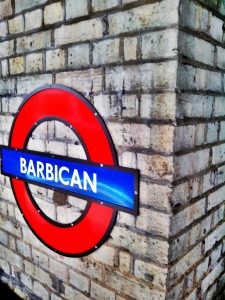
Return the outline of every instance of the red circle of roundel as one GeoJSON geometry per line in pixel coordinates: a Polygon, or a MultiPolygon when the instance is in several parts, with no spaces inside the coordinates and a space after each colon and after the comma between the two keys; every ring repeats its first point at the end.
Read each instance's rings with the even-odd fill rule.
{"type": "MultiPolygon", "coordinates": [[[[12,126],[9,145],[11,147],[21,149],[25,149],[28,138],[36,125],[48,119],[59,119],[72,126],[79,135],[88,153],[89,159],[93,162],[101,163],[111,165],[117,165],[115,151],[110,136],[104,123],[88,100],[83,97],[72,89],[58,85],[54,85],[35,90],[32,94],[28,95],[21,106],[12,126]]],[[[59,223],[51,222],[38,211],[30,192],[26,183],[20,180],[12,178],[11,182],[15,197],[19,207],[27,223],[36,236],[47,246],[58,253],[68,256],[81,256],[89,254],[101,245],[107,238],[113,227],[115,220],[117,211],[115,209],[91,202],[81,217],[71,226],[61,226],[59,223]]]]}

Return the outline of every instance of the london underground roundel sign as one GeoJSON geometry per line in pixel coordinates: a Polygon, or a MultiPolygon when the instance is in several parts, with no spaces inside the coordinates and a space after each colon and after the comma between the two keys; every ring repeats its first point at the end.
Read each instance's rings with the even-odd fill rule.
{"type": "Polygon", "coordinates": [[[137,216],[138,210],[138,170],[118,166],[116,154],[111,138],[105,125],[98,113],[88,100],[75,91],[65,86],[54,85],[44,87],[36,90],[27,96],[19,109],[12,125],[8,147],[2,146],[1,151],[2,164],[1,171],[5,176],[10,176],[12,188],[19,207],[28,225],[35,235],[48,247],[58,253],[68,256],[84,256],[99,248],[109,236],[115,222],[118,209],[137,216]],[[78,136],[86,152],[87,160],[80,160],[46,153],[27,150],[27,143],[34,129],[43,122],[49,120],[58,120],[70,127],[78,136]],[[33,198],[27,183],[39,185],[87,200],[87,206],[79,219],[68,224],[62,224],[54,221],[44,214],[33,198]]]}

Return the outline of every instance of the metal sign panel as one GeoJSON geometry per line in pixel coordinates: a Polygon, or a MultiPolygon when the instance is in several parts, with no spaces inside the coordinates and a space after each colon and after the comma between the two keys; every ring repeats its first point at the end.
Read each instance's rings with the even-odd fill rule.
{"type": "Polygon", "coordinates": [[[19,207],[28,225],[36,236],[48,247],[58,253],[68,256],[84,256],[96,250],[108,237],[113,227],[118,210],[126,211],[135,215],[138,213],[138,171],[133,169],[119,167],[117,162],[116,153],[109,133],[101,117],[88,100],[72,89],[58,85],[42,87],[36,90],[25,98],[15,118],[11,129],[9,147],[2,147],[2,173],[11,177],[11,185],[19,207]],[[38,125],[47,120],[59,120],[71,128],[79,138],[86,153],[87,161],[74,159],[26,150],[28,141],[33,131],[38,125]],[[78,220],[67,224],[62,224],[54,221],[44,214],[33,198],[28,186],[28,182],[48,187],[62,191],[68,194],[73,194],[88,200],[86,208],[78,220]]]}

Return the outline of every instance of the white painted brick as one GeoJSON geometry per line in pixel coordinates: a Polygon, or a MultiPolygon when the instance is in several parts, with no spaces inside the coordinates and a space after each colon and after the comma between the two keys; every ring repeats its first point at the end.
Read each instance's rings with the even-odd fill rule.
{"type": "Polygon", "coordinates": [[[182,33],[179,40],[179,49],[182,55],[186,56],[190,58],[208,65],[214,65],[214,59],[215,47],[211,44],[210,43],[186,33],[182,32],[182,33]],[[204,51],[201,50],[204,49],[204,51]]]}
{"type": "Polygon", "coordinates": [[[219,140],[223,140],[221,141],[225,140],[225,122],[220,122],[220,129],[219,140]]]}
{"type": "Polygon", "coordinates": [[[201,251],[201,244],[198,244],[197,246],[190,251],[170,269],[168,276],[169,282],[168,280],[169,286],[171,286],[188,270],[200,259],[202,254],[201,251]]]}
{"type": "Polygon", "coordinates": [[[106,245],[102,245],[97,251],[93,252],[92,256],[94,259],[107,265],[114,266],[115,252],[115,250],[113,248],[106,245]]]}
{"type": "Polygon", "coordinates": [[[42,53],[33,53],[26,56],[26,72],[29,73],[35,72],[42,71],[43,68],[42,53]]]}
{"type": "Polygon", "coordinates": [[[137,45],[138,41],[137,37],[126,37],[128,38],[124,38],[124,58],[126,61],[131,60],[135,60],[137,57],[137,45]]]}
{"type": "Polygon", "coordinates": [[[119,270],[124,273],[129,273],[131,264],[131,257],[129,253],[122,251],[120,251],[119,254],[119,270]]]}
{"type": "Polygon", "coordinates": [[[1,67],[2,75],[3,77],[8,76],[9,72],[8,67],[8,60],[4,59],[6,60],[2,60],[1,63],[1,67]]]}
{"type": "Polygon", "coordinates": [[[46,31],[44,32],[34,33],[34,34],[17,38],[17,53],[21,53],[30,51],[35,50],[46,48],[51,46],[51,33],[50,31],[46,31]]]}
{"type": "Polygon", "coordinates": [[[73,271],[74,270],[70,270],[69,273],[69,283],[74,286],[78,289],[86,293],[90,292],[89,291],[89,285],[90,279],[78,273],[73,271]]]}
{"type": "Polygon", "coordinates": [[[26,244],[19,240],[17,240],[17,245],[18,253],[23,256],[27,258],[31,258],[31,253],[30,246],[26,244]]]}
{"type": "Polygon", "coordinates": [[[219,129],[218,126],[218,122],[214,122],[216,123],[208,123],[207,130],[206,142],[208,143],[212,143],[217,141],[218,139],[218,133],[219,129]]]}
{"type": "Polygon", "coordinates": [[[175,88],[176,76],[176,71],[177,62],[173,61],[169,61],[171,62],[157,63],[152,64],[152,63],[140,65],[120,67],[111,68],[106,70],[106,88],[110,90],[115,90],[119,91],[124,89],[127,91],[139,89],[145,90],[153,88],[166,89],[171,89],[175,88]]]}
{"type": "Polygon", "coordinates": [[[42,23],[42,11],[41,9],[37,9],[37,10],[32,11],[25,14],[25,31],[27,31],[35,29],[41,27],[42,23]],[[35,23],[34,21],[35,19],[35,23]]]}
{"type": "Polygon", "coordinates": [[[142,48],[141,50],[142,54],[142,58],[145,59],[162,58],[175,56],[177,53],[177,45],[178,31],[175,29],[168,29],[168,30],[156,32],[147,33],[142,36],[142,48]]]}
{"type": "Polygon", "coordinates": [[[87,159],[85,152],[82,146],[81,145],[69,144],[68,145],[68,156],[70,157],[82,159],[87,159]]]}
{"type": "Polygon", "coordinates": [[[217,277],[219,277],[222,272],[223,272],[224,268],[223,266],[223,262],[222,261],[215,266],[217,267],[214,267],[212,271],[208,274],[202,282],[201,286],[201,290],[203,294],[204,294],[209,286],[215,281],[217,277]]]}
{"type": "Polygon", "coordinates": [[[138,115],[139,104],[138,97],[135,95],[124,95],[122,98],[122,116],[125,117],[134,117],[138,115]]]}
{"type": "Polygon", "coordinates": [[[66,19],[76,18],[88,15],[88,2],[87,0],[79,1],[70,0],[66,0],[66,19]]]}
{"type": "Polygon", "coordinates": [[[32,260],[34,263],[34,264],[43,268],[48,269],[49,267],[48,260],[48,256],[41,252],[33,248],[32,249],[32,260]]]}
{"type": "Polygon", "coordinates": [[[195,133],[195,144],[197,145],[201,145],[205,143],[206,139],[207,124],[203,124],[205,123],[201,124],[197,124],[196,126],[195,133]]]}
{"type": "Polygon", "coordinates": [[[212,15],[211,20],[210,33],[211,37],[220,42],[222,42],[223,32],[223,21],[214,15],[212,15]]]}
{"type": "Polygon", "coordinates": [[[111,122],[107,124],[109,130],[111,135],[112,135],[113,140],[117,141],[117,145],[121,146],[136,147],[149,148],[150,142],[150,128],[147,126],[143,124],[137,124],[123,123],[123,124],[111,122]],[[142,135],[137,134],[142,131],[142,135]]]}
{"type": "Polygon", "coordinates": [[[63,20],[63,8],[61,2],[58,2],[45,6],[44,11],[44,23],[47,24],[51,24],[59,22],[63,20]]]}
{"type": "Polygon", "coordinates": [[[52,70],[64,68],[65,64],[65,54],[64,50],[60,49],[56,49],[58,50],[51,50],[46,52],[46,70],[52,70]]]}
{"type": "Polygon", "coordinates": [[[193,125],[190,125],[186,126],[180,126],[175,128],[175,137],[174,146],[176,151],[188,148],[192,148],[194,146],[195,130],[195,126],[193,125]]]}
{"type": "Polygon", "coordinates": [[[217,242],[224,237],[225,223],[222,224],[215,229],[205,240],[205,252],[206,252],[212,248],[215,244],[217,242]]]}
{"type": "Polygon", "coordinates": [[[199,20],[198,16],[199,8],[195,2],[188,0],[183,0],[180,7],[180,17],[181,15],[180,21],[183,26],[186,26],[192,29],[197,30],[199,27],[199,20]]]}
{"type": "Polygon", "coordinates": [[[98,64],[96,65],[103,64],[117,62],[121,61],[120,60],[120,39],[116,38],[118,39],[110,39],[98,42],[93,44],[94,47],[93,52],[93,64],[98,64]]]}
{"type": "Polygon", "coordinates": [[[141,170],[141,174],[144,175],[148,176],[154,179],[161,179],[170,180],[172,179],[173,169],[173,161],[172,157],[165,157],[158,155],[154,155],[138,154],[137,157],[138,164],[138,168],[141,170]]]}
{"type": "Polygon", "coordinates": [[[119,0],[93,0],[92,3],[92,8],[93,12],[101,11],[105,10],[118,6],[120,4],[119,0]]]}
{"type": "Polygon", "coordinates": [[[69,300],[73,300],[77,299],[82,300],[87,300],[91,298],[87,297],[83,294],[74,289],[69,286],[65,284],[62,285],[65,287],[65,290],[63,294],[61,295],[64,297],[69,300]]]}
{"type": "Polygon", "coordinates": [[[31,140],[30,138],[28,144],[27,148],[31,150],[34,150],[35,148],[35,151],[45,152],[46,150],[46,145],[44,141],[40,140],[36,140],[31,138],[31,140]]]}
{"type": "Polygon", "coordinates": [[[225,160],[225,144],[221,144],[221,145],[214,146],[212,149],[212,164],[216,164],[221,163],[225,160]]]}
{"type": "Polygon", "coordinates": [[[97,299],[108,300],[115,300],[115,293],[107,289],[96,283],[92,281],[91,284],[91,297],[94,299],[99,300],[97,299]]]}
{"type": "Polygon", "coordinates": [[[72,207],[68,205],[66,207],[66,205],[64,206],[59,206],[56,208],[57,216],[57,220],[59,223],[68,224],[75,221],[76,220],[80,217],[80,213],[76,207],[72,207]]]}
{"type": "Polygon", "coordinates": [[[208,271],[209,257],[206,257],[203,262],[198,265],[196,269],[196,280],[198,281],[202,279],[207,272],[208,271]]]}
{"type": "Polygon", "coordinates": [[[72,47],[68,48],[68,66],[71,67],[75,67],[88,66],[90,63],[90,58],[89,56],[90,48],[89,44],[82,44],[80,45],[76,45],[72,47]]]}
{"type": "Polygon", "coordinates": [[[1,23],[0,21],[0,38],[6,37],[6,36],[8,32],[7,25],[6,21],[2,21],[1,23]]]}
{"type": "Polygon", "coordinates": [[[225,199],[225,186],[222,187],[209,195],[208,198],[208,205],[207,209],[209,210],[218,205],[222,203],[225,199]]]}
{"type": "Polygon", "coordinates": [[[45,300],[49,300],[49,294],[47,289],[37,281],[34,281],[33,286],[33,291],[35,294],[36,295],[42,299],[45,300]]]}
{"type": "Polygon", "coordinates": [[[103,76],[102,69],[88,69],[90,70],[80,71],[68,72],[64,72],[56,74],[56,83],[59,84],[63,84],[67,86],[71,87],[84,94],[87,94],[91,92],[101,92],[102,90],[102,86],[103,76]]]}
{"type": "Polygon", "coordinates": [[[25,274],[21,272],[20,277],[20,279],[21,283],[25,285],[28,289],[32,290],[32,278],[26,274],[25,274]]]}
{"type": "Polygon", "coordinates": [[[217,48],[216,55],[216,65],[219,67],[224,69],[225,67],[225,49],[223,48],[218,46],[217,48]]]}
{"type": "Polygon", "coordinates": [[[20,15],[16,17],[12,19],[11,18],[8,22],[9,28],[9,33],[12,34],[16,34],[24,31],[24,20],[22,15],[20,15]]]}
{"type": "Polygon", "coordinates": [[[8,244],[8,236],[4,231],[0,230],[0,242],[2,245],[7,246],[8,244]]]}
{"type": "Polygon", "coordinates": [[[24,58],[20,56],[18,57],[12,58],[9,60],[10,74],[14,75],[15,74],[20,74],[24,72],[24,58]]]}
{"type": "Polygon", "coordinates": [[[9,263],[7,263],[4,259],[0,259],[0,267],[6,274],[10,274],[10,267],[9,263]]]}
{"type": "Polygon", "coordinates": [[[145,5],[123,12],[116,13],[109,16],[109,34],[115,34],[153,27],[156,26],[167,26],[172,24],[176,24],[178,21],[178,10],[177,12],[178,4],[176,0],[171,8],[171,2],[167,0],[161,2],[145,5]]]}
{"type": "Polygon", "coordinates": [[[222,250],[222,244],[221,244],[211,253],[210,258],[210,269],[213,269],[216,265],[218,261],[221,257],[222,253],[221,254],[222,250]]]}
{"type": "Polygon", "coordinates": [[[140,214],[137,218],[136,220],[136,224],[137,228],[148,231],[152,232],[154,234],[163,236],[167,238],[168,238],[169,234],[170,226],[170,215],[143,208],[140,208],[140,214]]]}
{"type": "Polygon", "coordinates": [[[209,165],[209,149],[205,149],[196,152],[187,154],[177,157],[175,157],[175,174],[176,178],[181,178],[190,175],[199,173],[201,171],[206,169],[209,165]]]}
{"type": "Polygon", "coordinates": [[[168,259],[167,255],[168,253],[168,243],[165,241],[160,240],[138,234],[129,230],[125,228],[115,226],[113,229],[111,236],[112,236],[112,243],[117,246],[122,247],[128,250],[132,253],[144,256],[153,260],[153,261],[157,261],[161,263],[167,263],[168,259]],[[148,250],[151,249],[151,251],[148,250]]]}
{"type": "Polygon", "coordinates": [[[12,13],[12,9],[11,0],[4,0],[6,1],[1,1],[0,6],[0,19],[1,19],[5,17],[10,16],[12,13]]]}
{"type": "Polygon", "coordinates": [[[152,125],[150,129],[151,136],[150,145],[151,148],[156,151],[168,152],[172,152],[173,151],[173,147],[174,141],[173,143],[174,135],[174,126],[164,125],[152,125]]]}
{"type": "Polygon", "coordinates": [[[8,57],[9,56],[13,55],[14,51],[14,42],[13,40],[9,40],[9,41],[0,42],[1,51],[0,54],[0,58],[8,57]]]}
{"type": "Polygon", "coordinates": [[[161,292],[156,289],[154,289],[151,287],[146,286],[139,283],[135,280],[128,278],[124,277],[119,274],[118,273],[109,271],[106,275],[106,280],[108,284],[109,285],[113,288],[122,293],[131,297],[135,299],[146,300],[151,299],[153,300],[162,299],[166,298],[164,292],[161,292]]]}
{"type": "Polygon", "coordinates": [[[118,223],[128,226],[130,226],[134,227],[135,225],[135,217],[133,215],[120,211],[118,214],[117,219],[118,223]]]}
{"type": "Polygon", "coordinates": [[[153,264],[148,263],[137,259],[134,264],[134,274],[136,277],[141,279],[147,282],[160,289],[166,289],[167,269],[164,269],[157,266],[153,264]]]}
{"type": "Polygon", "coordinates": [[[204,215],[205,211],[205,199],[206,198],[202,199],[181,211],[172,217],[171,222],[170,234],[173,235],[177,233],[183,229],[188,226],[194,221],[198,219],[204,215]]]}
{"type": "Polygon", "coordinates": [[[217,117],[221,116],[225,116],[225,97],[215,97],[215,101],[214,116],[217,117]]]}
{"type": "Polygon", "coordinates": [[[1,123],[1,130],[9,133],[13,122],[13,117],[11,116],[1,116],[0,125],[1,123]]]}
{"type": "Polygon", "coordinates": [[[222,88],[221,77],[221,73],[218,72],[208,71],[208,79],[207,86],[208,90],[216,92],[221,92],[222,88]]]}
{"type": "Polygon", "coordinates": [[[18,79],[17,86],[17,92],[21,94],[26,94],[41,86],[51,84],[52,82],[52,75],[50,74],[44,74],[44,75],[21,77],[18,79]]]}
{"type": "Polygon", "coordinates": [[[81,22],[70,25],[64,25],[59,28],[55,29],[54,35],[55,39],[55,43],[56,45],[60,45],[69,43],[85,41],[100,38],[103,36],[103,25],[101,20],[99,19],[90,19],[92,20],[81,21],[81,22]]]}
{"type": "Polygon", "coordinates": [[[43,4],[47,2],[47,0],[20,0],[18,3],[16,0],[15,7],[15,12],[18,13],[24,10],[29,9],[37,5],[39,5],[43,4]]]}
{"type": "Polygon", "coordinates": [[[172,119],[172,121],[175,117],[175,106],[176,98],[175,94],[159,94],[152,96],[154,95],[143,94],[142,96],[141,94],[140,105],[140,116],[144,118],[161,119],[172,119]]]}

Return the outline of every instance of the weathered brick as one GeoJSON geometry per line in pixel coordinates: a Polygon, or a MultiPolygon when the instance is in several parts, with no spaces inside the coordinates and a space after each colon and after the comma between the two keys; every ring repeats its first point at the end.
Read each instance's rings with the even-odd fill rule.
{"type": "Polygon", "coordinates": [[[196,174],[203,170],[205,170],[209,165],[209,149],[205,149],[196,152],[187,154],[177,157],[175,157],[175,174],[176,178],[181,178],[190,175],[196,174]]]}
{"type": "Polygon", "coordinates": [[[95,39],[100,38],[103,36],[103,25],[101,20],[99,19],[90,19],[92,20],[81,21],[81,22],[70,25],[64,25],[57,29],[56,28],[54,33],[55,41],[55,45],[59,45],[71,43],[76,42],[86,41],[95,39]]]}
{"type": "Polygon", "coordinates": [[[138,115],[139,105],[138,97],[135,95],[125,95],[123,96],[122,97],[122,116],[125,117],[134,117],[138,115]]]}
{"type": "Polygon", "coordinates": [[[225,97],[215,97],[215,101],[214,116],[217,117],[221,116],[225,116],[225,104],[224,106],[225,101],[225,97]]]}
{"type": "Polygon", "coordinates": [[[160,235],[166,237],[170,236],[169,235],[170,223],[170,216],[166,214],[158,212],[143,208],[140,208],[140,215],[141,216],[137,217],[136,224],[137,228],[152,232],[154,234],[160,235]]]}
{"type": "Polygon", "coordinates": [[[186,26],[192,29],[196,30],[200,27],[198,15],[199,7],[195,2],[188,0],[183,0],[180,7],[180,12],[181,16],[180,21],[183,26],[186,26]]]}
{"type": "Polygon", "coordinates": [[[137,159],[138,157],[138,167],[141,171],[142,175],[145,175],[150,177],[154,179],[161,179],[170,180],[172,179],[173,169],[172,157],[165,157],[158,155],[152,155],[138,154],[137,159]]]}
{"type": "Polygon", "coordinates": [[[46,52],[46,69],[48,70],[52,70],[64,68],[65,64],[65,54],[64,50],[60,49],[56,49],[58,50],[51,50],[46,52]]]}
{"type": "Polygon", "coordinates": [[[96,283],[92,281],[91,284],[91,297],[94,299],[99,300],[97,299],[108,300],[115,300],[115,293],[107,289],[96,283]]]}
{"type": "Polygon", "coordinates": [[[27,31],[35,29],[41,27],[42,23],[42,11],[41,9],[37,9],[37,10],[32,11],[25,14],[25,31],[27,31]],[[34,21],[35,19],[35,23],[34,21]]]}
{"type": "Polygon", "coordinates": [[[92,9],[94,12],[101,11],[113,8],[119,5],[119,0],[93,0],[92,3],[92,9]]]}
{"type": "Polygon", "coordinates": [[[208,123],[207,129],[206,140],[207,143],[212,143],[217,141],[218,139],[218,130],[219,132],[218,122],[213,122],[215,123],[208,123]]]}
{"type": "Polygon", "coordinates": [[[206,257],[203,262],[202,262],[197,266],[196,271],[196,280],[198,281],[202,279],[206,274],[208,270],[209,261],[209,257],[206,257]]]}
{"type": "Polygon", "coordinates": [[[47,24],[51,24],[59,22],[63,20],[63,8],[61,2],[58,2],[45,6],[44,11],[44,23],[47,24]]]}
{"type": "Polygon", "coordinates": [[[20,0],[18,3],[16,0],[15,7],[15,12],[18,13],[24,10],[32,8],[37,5],[39,5],[43,4],[47,2],[47,0],[20,0]]]}
{"type": "Polygon", "coordinates": [[[15,79],[3,79],[1,80],[0,81],[0,95],[9,94],[14,94],[15,92],[15,79]]]}
{"type": "Polygon", "coordinates": [[[42,53],[33,53],[26,56],[26,72],[29,73],[35,72],[42,71],[43,67],[43,64],[42,53]]]}
{"type": "Polygon", "coordinates": [[[124,294],[134,298],[135,299],[145,300],[150,299],[155,300],[159,299],[163,299],[165,297],[164,292],[161,292],[156,289],[153,289],[141,284],[136,281],[135,280],[123,277],[119,274],[115,272],[109,271],[108,271],[106,275],[106,280],[107,282],[111,287],[124,294]]]}
{"type": "Polygon", "coordinates": [[[68,67],[75,67],[88,66],[90,63],[90,48],[89,44],[83,44],[79,45],[76,45],[72,47],[68,48],[68,67]]]}
{"type": "Polygon", "coordinates": [[[154,261],[157,261],[161,263],[167,263],[168,246],[169,246],[167,242],[142,235],[140,235],[125,228],[115,226],[113,229],[111,236],[112,236],[112,243],[117,246],[127,249],[132,253],[148,257],[154,261]],[[151,251],[148,250],[151,249],[151,251]]]}
{"type": "Polygon", "coordinates": [[[204,294],[209,286],[212,285],[212,284],[216,279],[223,271],[224,270],[223,263],[222,261],[216,265],[212,270],[204,279],[202,282],[201,287],[202,293],[204,294]]]}
{"type": "Polygon", "coordinates": [[[90,70],[83,71],[65,72],[56,74],[56,83],[61,84],[63,84],[73,88],[82,93],[87,94],[91,92],[100,92],[102,89],[102,82],[103,78],[102,69],[88,69],[90,70]]]}
{"type": "Polygon", "coordinates": [[[152,285],[160,289],[166,289],[166,283],[167,275],[168,271],[153,264],[147,263],[143,261],[136,259],[134,265],[134,273],[136,277],[141,279],[149,283],[150,281],[152,285]]]}
{"type": "Polygon", "coordinates": [[[176,151],[181,150],[188,148],[192,148],[194,146],[195,138],[195,126],[193,125],[189,125],[187,126],[180,126],[175,128],[175,137],[174,146],[176,151]]]}
{"type": "Polygon", "coordinates": [[[157,151],[168,152],[172,152],[173,150],[174,129],[174,126],[164,125],[152,125],[150,129],[151,135],[150,146],[153,150],[157,151]]]}
{"type": "Polygon", "coordinates": [[[225,144],[221,144],[221,145],[214,146],[212,149],[212,164],[216,164],[221,163],[224,161],[225,157],[225,144]]]}
{"type": "Polygon", "coordinates": [[[173,235],[177,233],[183,229],[188,226],[194,221],[198,219],[204,215],[205,211],[205,198],[204,198],[193,204],[189,207],[186,208],[172,217],[171,222],[170,234],[173,235]]]}
{"type": "Polygon", "coordinates": [[[6,21],[2,21],[1,23],[0,21],[0,38],[2,38],[6,37],[6,36],[8,32],[7,25],[6,21]]]}
{"type": "Polygon", "coordinates": [[[24,28],[24,20],[22,15],[20,15],[14,18],[9,20],[8,22],[9,28],[9,32],[10,34],[14,34],[18,33],[23,32],[24,28]]]}
{"type": "Polygon", "coordinates": [[[124,38],[124,59],[127,60],[135,60],[137,57],[137,45],[138,41],[137,37],[126,37],[128,38],[124,38]]]}
{"type": "Polygon", "coordinates": [[[116,251],[112,248],[105,245],[103,245],[96,251],[92,254],[92,257],[96,260],[105,264],[108,265],[114,266],[115,252],[116,251]]]}
{"type": "Polygon", "coordinates": [[[51,35],[50,31],[44,31],[46,32],[41,32],[26,36],[18,38],[17,41],[17,53],[21,53],[30,51],[35,50],[46,48],[51,46],[51,35]]]}
{"type": "Polygon", "coordinates": [[[48,300],[49,298],[49,294],[47,289],[41,284],[37,281],[34,281],[33,286],[33,292],[39,297],[44,300],[48,300]]]}
{"type": "Polygon", "coordinates": [[[205,252],[206,252],[212,248],[215,244],[217,242],[221,240],[219,239],[222,239],[224,235],[225,225],[225,223],[224,223],[219,226],[209,235],[208,236],[205,240],[205,252]]]}
{"type": "Polygon", "coordinates": [[[86,0],[81,1],[77,2],[78,1],[74,2],[73,0],[66,0],[66,19],[76,18],[88,15],[88,1],[86,0]]]}
{"type": "Polygon", "coordinates": [[[69,283],[74,286],[78,289],[86,293],[90,292],[89,291],[89,286],[90,280],[86,277],[78,273],[73,271],[74,270],[70,270],[69,273],[69,283]]]}
{"type": "Polygon", "coordinates": [[[12,13],[12,7],[11,0],[4,0],[6,1],[1,1],[0,4],[0,19],[2,19],[2,18],[10,16],[12,13]]]}
{"type": "Polygon", "coordinates": [[[175,94],[159,94],[152,96],[154,95],[146,94],[142,94],[140,101],[140,115],[142,118],[163,119],[172,119],[172,121],[175,117],[175,105],[176,99],[175,94]]]}
{"type": "Polygon", "coordinates": [[[168,274],[169,282],[168,280],[169,286],[172,286],[178,279],[200,259],[202,254],[201,251],[201,244],[198,244],[197,246],[190,251],[180,260],[172,267],[171,268],[168,274]]]}
{"type": "Polygon", "coordinates": [[[209,210],[218,205],[222,203],[225,199],[224,192],[225,192],[225,188],[224,186],[222,187],[209,195],[208,198],[208,205],[207,209],[209,210]]]}
{"type": "Polygon", "coordinates": [[[8,67],[8,60],[4,59],[6,60],[2,60],[1,63],[1,67],[2,75],[3,77],[7,76],[9,72],[8,67]]]}
{"type": "Polygon", "coordinates": [[[14,51],[14,41],[12,40],[8,40],[10,41],[1,42],[0,45],[1,49],[0,54],[0,58],[8,57],[9,56],[13,55],[14,51]]]}
{"type": "Polygon", "coordinates": [[[142,36],[142,50],[141,48],[142,58],[145,59],[162,58],[175,56],[177,53],[177,47],[178,31],[174,29],[168,29],[168,30],[156,32],[147,33],[142,36]]]}
{"type": "Polygon", "coordinates": [[[131,261],[132,261],[130,254],[124,251],[120,251],[119,254],[119,270],[124,273],[129,273],[131,265],[131,261]]]}
{"type": "Polygon", "coordinates": [[[224,69],[225,67],[225,58],[224,60],[225,54],[225,49],[221,47],[218,46],[216,49],[217,50],[216,53],[216,65],[219,67],[224,69]]]}
{"type": "Polygon", "coordinates": [[[186,33],[182,33],[180,38],[179,41],[179,49],[181,54],[185,56],[190,58],[208,65],[214,65],[215,47],[211,44],[203,40],[186,33]],[[201,50],[204,49],[204,51],[201,50]]]}
{"type": "Polygon", "coordinates": [[[97,43],[94,43],[93,46],[94,46],[93,53],[93,63],[98,65],[101,64],[111,63],[120,61],[120,39],[110,39],[108,40],[101,41],[97,43]]]}
{"type": "Polygon", "coordinates": [[[26,244],[19,240],[17,240],[17,245],[18,253],[23,256],[27,258],[31,258],[31,253],[30,246],[26,244]]]}
{"type": "Polygon", "coordinates": [[[142,90],[144,91],[152,88],[167,89],[173,89],[175,86],[175,80],[176,76],[175,72],[177,63],[173,61],[171,62],[148,64],[121,67],[109,68],[106,69],[106,88],[110,90],[115,90],[119,91],[123,90],[127,91],[135,89],[136,90],[142,90]]]}
{"type": "Polygon", "coordinates": [[[18,56],[20,57],[13,58],[9,60],[10,72],[12,74],[19,74],[24,72],[24,58],[22,56],[18,56]]]}
{"type": "Polygon", "coordinates": [[[162,2],[145,5],[123,12],[116,13],[109,16],[109,34],[115,34],[153,27],[156,26],[167,26],[178,22],[178,13],[177,11],[178,1],[175,1],[173,6],[171,7],[170,1],[166,0],[162,2]]]}
{"type": "Polygon", "coordinates": [[[52,82],[52,75],[50,74],[44,74],[44,75],[21,77],[18,80],[17,85],[17,89],[18,93],[23,94],[28,93],[39,87],[44,85],[51,84],[52,82]]]}
{"type": "Polygon", "coordinates": [[[223,34],[223,21],[214,15],[212,15],[211,20],[210,33],[211,37],[220,42],[222,42],[223,34]]]}

